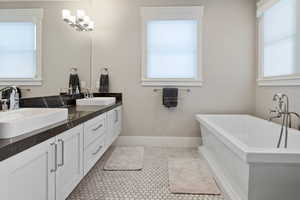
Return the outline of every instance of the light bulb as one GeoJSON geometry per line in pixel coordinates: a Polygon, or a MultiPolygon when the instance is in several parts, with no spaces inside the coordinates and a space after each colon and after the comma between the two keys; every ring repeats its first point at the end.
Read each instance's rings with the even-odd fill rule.
{"type": "Polygon", "coordinates": [[[69,22],[71,14],[71,11],[66,9],[62,10],[62,17],[64,21],[69,22]]]}
{"type": "Polygon", "coordinates": [[[88,30],[89,31],[93,31],[95,27],[95,23],[92,21],[91,20],[87,28],[88,30]]]}
{"type": "Polygon", "coordinates": [[[83,22],[83,26],[88,27],[90,23],[90,17],[89,16],[85,16],[83,22]]]}
{"type": "Polygon", "coordinates": [[[76,17],[74,16],[70,16],[69,19],[69,24],[71,25],[75,25],[76,23],[76,17]]]}
{"type": "Polygon", "coordinates": [[[77,10],[77,19],[80,23],[81,22],[84,20],[85,15],[85,11],[83,10],[77,10]]]}

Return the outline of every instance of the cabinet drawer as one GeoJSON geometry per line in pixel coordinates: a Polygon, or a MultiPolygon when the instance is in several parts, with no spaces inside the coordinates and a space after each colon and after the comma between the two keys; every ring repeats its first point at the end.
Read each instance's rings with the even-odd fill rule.
{"type": "Polygon", "coordinates": [[[104,135],[106,131],[107,127],[107,123],[106,114],[103,114],[89,121],[84,124],[84,146],[85,148],[90,144],[96,140],[98,138],[104,135]]]}
{"type": "Polygon", "coordinates": [[[104,154],[105,150],[105,137],[100,137],[85,149],[84,156],[84,175],[86,175],[89,171],[96,163],[101,157],[104,154]]]}

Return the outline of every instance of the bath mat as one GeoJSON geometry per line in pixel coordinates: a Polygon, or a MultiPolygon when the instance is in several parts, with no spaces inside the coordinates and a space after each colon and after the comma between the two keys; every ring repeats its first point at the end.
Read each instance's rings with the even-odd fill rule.
{"type": "Polygon", "coordinates": [[[116,147],[113,151],[110,157],[104,166],[104,170],[109,171],[132,171],[141,170],[143,167],[144,147],[116,147]]]}
{"type": "Polygon", "coordinates": [[[205,160],[195,159],[170,158],[169,158],[168,162],[169,184],[169,188],[171,193],[180,194],[193,194],[214,195],[221,195],[220,191],[213,177],[205,160]]]}

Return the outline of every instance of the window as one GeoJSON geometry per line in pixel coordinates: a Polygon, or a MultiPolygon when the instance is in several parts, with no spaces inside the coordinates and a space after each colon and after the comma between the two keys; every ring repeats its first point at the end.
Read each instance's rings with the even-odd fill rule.
{"type": "Polygon", "coordinates": [[[299,3],[297,0],[265,0],[258,3],[258,10],[257,15],[259,19],[259,70],[258,85],[274,85],[278,86],[283,85],[300,85],[300,64],[297,59],[299,50],[299,37],[297,31],[299,24],[297,19],[299,3]]]}
{"type": "Polygon", "coordinates": [[[41,75],[41,22],[43,14],[43,9],[1,9],[0,14],[0,85],[40,85],[42,76],[41,75]]]}
{"type": "Polygon", "coordinates": [[[202,60],[201,40],[202,24],[203,7],[145,7],[141,9],[142,21],[142,45],[142,84],[146,86],[201,86],[202,82],[202,70],[201,66],[202,60]]]}

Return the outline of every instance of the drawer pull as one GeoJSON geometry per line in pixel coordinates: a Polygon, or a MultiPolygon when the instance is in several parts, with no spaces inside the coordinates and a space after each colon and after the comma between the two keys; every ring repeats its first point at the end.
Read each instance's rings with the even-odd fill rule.
{"type": "Polygon", "coordinates": [[[115,123],[117,123],[119,119],[118,118],[118,112],[119,111],[115,110],[115,123]]]}
{"type": "Polygon", "coordinates": [[[96,155],[100,152],[103,147],[102,144],[97,150],[97,151],[92,154],[92,155],[96,155]]]}
{"type": "Polygon", "coordinates": [[[100,124],[99,126],[91,130],[93,131],[94,131],[94,132],[103,127],[103,124],[100,124]]]}
{"type": "Polygon", "coordinates": [[[64,148],[65,144],[64,146],[64,141],[61,139],[59,139],[58,142],[61,143],[61,159],[62,159],[60,164],[58,164],[58,167],[62,167],[64,164],[64,159],[65,161],[64,154],[64,150],[65,152],[64,148]]]}
{"type": "Polygon", "coordinates": [[[49,145],[54,146],[54,158],[55,156],[54,161],[54,168],[50,170],[52,174],[53,173],[57,171],[57,144],[56,143],[52,143],[49,145]]]}

